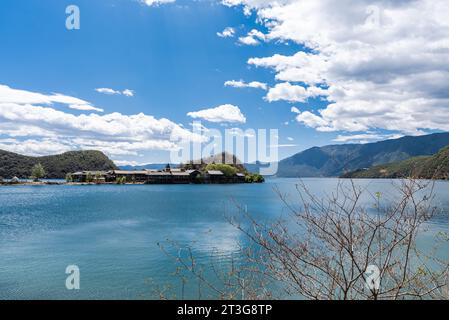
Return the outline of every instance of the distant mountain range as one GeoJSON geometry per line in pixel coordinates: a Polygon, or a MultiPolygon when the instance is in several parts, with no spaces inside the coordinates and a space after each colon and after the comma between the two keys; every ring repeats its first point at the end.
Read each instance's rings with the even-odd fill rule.
{"type": "Polygon", "coordinates": [[[343,175],[344,178],[409,178],[432,179],[440,179],[449,180],[449,147],[445,147],[436,154],[432,156],[423,156],[415,157],[399,162],[383,165],[375,166],[368,169],[361,169],[343,175]]]}
{"type": "Polygon", "coordinates": [[[14,177],[23,178],[29,178],[34,165],[38,163],[42,164],[46,172],[46,178],[54,179],[65,178],[66,174],[78,171],[89,170],[95,171],[100,170],[106,170],[117,169],[117,166],[105,155],[99,151],[74,151],[68,152],[58,155],[39,157],[34,157],[26,156],[6,151],[0,150],[0,177],[5,178],[10,178],[14,177]]]}
{"type": "Polygon", "coordinates": [[[279,162],[279,166],[277,176],[282,177],[335,177],[340,176],[345,173],[359,169],[369,168],[373,166],[401,161],[418,156],[429,156],[434,154],[444,147],[449,145],[449,133],[437,133],[435,134],[420,136],[408,136],[397,139],[365,144],[354,144],[332,145],[321,147],[315,147],[296,154],[279,162]]]}
{"type": "MultiPolygon", "coordinates": [[[[154,164],[132,165],[125,165],[119,166],[121,170],[143,170],[147,169],[152,170],[160,170],[166,167],[167,163],[152,163],[154,164]]],[[[258,173],[261,167],[267,167],[268,165],[258,161],[253,163],[246,163],[243,165],[247,171],[254,173],[258,173]]],[[[205,158],[202,162],[205,164],[214,163],[222,163],[223,159],[223,154],[217,154],[217,155],[205,158]]],[[[235,156],[228,153],[225,153],[224,157],[225,163],[233,164],[235,156]]],[[[176,168],[181,165],[170,163],[171,168],[176,168]]],[[[236,165],[241,165],[241,160],[235,159],[236,165]]]]}
{"type": "MultiPolygon", "coordinates": [[[[365,169],[377,166],[394,163],[398,165],[407,167],[407,163],[400,162],[418,156],[432,156],[445,147],[449,145],[449,133],[437,133],[423,136],[406,137],[366,144],[345,144],[311,148],[280,161],[278,168],[277,177],[337,177],[349,172],[364,169],[366,174],[372,174],[365,169]]],[[[31,157],[0,150],[0,177],[9,178],[16,176],[20,178],[28,178],[31,174],[32,167],[39,162],[43,165],[47,173],[47,178],[64,178],[67,173],[86,170],[110,170],[119,168],[105,155],[99,151],[77,151],[69,152],[59,155],[39,157],[31,157]]],[[[135,166],[120,166],[122,170],[164,169],[167,163],[135,166]]],[[[257,172],[263,164],[259,163],[243,164],[249,172],[257,172]]],[[[219,163],[223,158],[223,154],[205,159],[207,163],[214,162],[219,163]]],[[[226,161],[232,161],[232,155],[224,154],[226,161]]],[[[389,176],[391,172],[397,172],[390,166],[387,170],[389,176]]],[[[437,157],[429,162],[440,161],[442,157],[437,157]]],[[[434,168],[433,164],[426,163],[425,167],[434,168]]],[[[417,159],[411,159],[409,163],[416,164],[417,159]]],[[[237,159],[236,166],[242,166],[237,159]]],[[[175,164],[170,165],[174,167],[179,167],[175,164]]]]}

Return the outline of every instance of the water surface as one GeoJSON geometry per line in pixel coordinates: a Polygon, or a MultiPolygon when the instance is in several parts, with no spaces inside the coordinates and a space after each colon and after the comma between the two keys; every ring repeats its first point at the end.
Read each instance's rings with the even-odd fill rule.
{"type": "MultiPolygon", "coordinates": [[[[246,239],[233,227],[226,222],[225,216],[237,214],[237,204],[247,209],[253,216],[262,221],[287,216],[287,210],[273,189],[277,188],[293,203],[298,201],[296,190],[297,179],[270,179],[264,184],[204,185],[138,185],[70,186],[0,186],[0,299],[129,299],[156,298],[153,286],[171,284],[179,287],[179,280],[170,275],[176,268],[174,261],[160,250],[158,243],[168,240],[191,245],[199,260],[208,258],[213,253],[219,252],[224,262],[238,258],[240,244],[245,244],[246,239]],[[73,264],[79,266],[81,273],[81,291],[70,291],[65,288],[66,267],[73,264]]],[[[449,182],[437,182],[436,189],[437,194],[436,203],[443,210],[443,214],[431,223],[432,231],[449,231],[449,182]]],[[[396,191],[390,180],[358,180],[357,184],[372,193],[379,191],[387,197],[394,197],[396,191]]],[[[338,179],[304,179],[311,192],[321,195],[332,192],[338,183],[338,179]]],[[[186,288],[184,298],[197,298],[195,289],[186,288]]],[[[363,200],[368,204],[372,202],[372,197],[366,196],[363,200]]],[[[431,237],[422,241],[433,241],[431,237]]]]}

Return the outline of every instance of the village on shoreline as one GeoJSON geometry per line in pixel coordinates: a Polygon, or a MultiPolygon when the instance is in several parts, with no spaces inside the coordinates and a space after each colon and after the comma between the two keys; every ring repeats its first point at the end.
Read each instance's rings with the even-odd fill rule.
{"type": "Polygon", "coordinates": [[[148,169],[142,170],[119,170],[97,171],[81,171],[67,174],[64,182],[55,180],[45,181],[45,169],[38,163],[33,169],[33,173],[30,179],[20,179],[16,177],[6,180],[0,178],[0,185],[98,185],[105,184],[109,185],[114,184],[118,185],[133,184],[226,184],[259,183],[265,182],[263,176],[247,172],[240,172],[234,166],[225,164],[211,164],[202,170],[197,169],[175,168],[172,169],[169,164],[162,170],[152,170],[148,169]]]}

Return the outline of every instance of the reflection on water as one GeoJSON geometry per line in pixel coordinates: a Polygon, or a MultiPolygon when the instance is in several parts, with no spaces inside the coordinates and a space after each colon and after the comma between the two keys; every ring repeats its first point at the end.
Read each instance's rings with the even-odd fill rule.
{"type": "MultiPolygon", "coordinates": [[[[146,280],[151,279],[152,283],[162,285],[175,282],[175,286],[180,285],[171,274],[176,267],[172,259],[161,251],[157,244],[169,240],[174,241],[181,246],[190,245],[199,261],[205,261],[212,254],[219,256],[223,265],[231,259],[238,259],[240,245],[245,246],[246,239],[226,221],[225,216],[237,214],[236,203],[246,206],[247,210],[261,222],[287,216],[287,210],[273,189],[277,188],[292,203],[298,203],[296,188],[297,179],[269,179],[266,184],[250,185],[96,186],[15,186],[0,188],[0,283],[0,298],[43,299],[79,299],[83,298],[100,299],[135,299],[152,296],[146,280]],[[81,291],[69,291],[65,289],[65,267],[70,264],[79,265],[81,272],[81,291]]],[[[449,183],[437,181],[435,203],[443,212],[428,226],[431,232],[449,231],[449,183]]],[[[362,201],[368,206],[372,205],[374,192],[381,192],[385,199],[394,198],[398,191],[390,180],[358,180],[357,184],[367,191],[362,201]]],[[[305,179],[304,181],[312,193],[321,196],[332,193],[338,183],[338,179],[305,179]]],[[[431,235],[422,238],[423,243],[432,241],[431,235]]],[[[190,297],[197,297],[192,292],[190,297]]]]}

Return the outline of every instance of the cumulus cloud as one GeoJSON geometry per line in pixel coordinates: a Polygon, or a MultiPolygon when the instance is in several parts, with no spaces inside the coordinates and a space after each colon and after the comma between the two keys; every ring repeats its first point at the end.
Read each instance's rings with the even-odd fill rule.
{"type": "Polygon", "coordinates": [[[56,139],[45,138],[41,139],[32,139],[20,140],[8,138],[6,139],[0,139],[0,149],[21,154],[32,156],[42,156],[52,154],[58,154],[66,152],[71,150],[70,146],[66,144],[61,143],[56,139]]]}
{"type": "Polygon", "coordinates": [[[266,35],[261,32],[255,29],[252,29],[247,35],[243,37],[239,37],[238,42],[245,45],[255,46],[260,44],[261,42],[259,41],[266,41],[266,35]]]}
{"type": "Polygon", "coordinates": [[[238,107],[230,104],[225,104],[214,108],[206,109],[194,112],[186,113],[189,117],[202,119],[210,122],[217,123],[246,123],[246,118],[238,107]]]}
{"type": "Polygon", "coordinates": [[[318,129],[318,131],[331,131],[329,127],[329,123],[327,121],[320,117],[308,111],[304,111],[306,112],[299,112],[296,118],[297,121],[304,124],[305,126],[318,129]]]}
{"type": "Polygon", "coordinates": [[[221,32],[217,32],[217,36],[224,38],[230,38],[234,37],[235,33],[235,29],[231,27],[227,27],[221,32]]]}
{"type": "Polygon", "coordinates": [[[224,85],[227,86],[237,88],[255,88],[265,90],[269,89],[268,88],[267,84],[262,82],[254,81],[247,83],[242,80],[237,80],[239,81],[233,80],[229,80],[231,81],[226,81],[224,85]]]}
{"type": "Polygon", "coordinates": [[[304,89],[292,88],[285,84],[272,90],[267,100],[306,101],[308,88],[325,88],[322,93],[329,103],[322,109],[305,112],[297,115],[297,121],[321,131],[349,131],[353,132],[384,129],[405,134],[416,134],[433,130],[449,130],[449,54],[449,3],[445,0],[421,0],[407,1],[385,0],[337,0],[223,0],[227,6],[241,5],[247,10],[256,12],[258,21],[268,29],[263,41],[292,41],[306,48],[290,56],[277,54],[267,57],[257,57],[247,60],[250,65],[275,70],[275,79],[304,89]]]}
{"type": "Polygon", "coordinates": [[[327,91],[321,88],[313,86],[306,88],[302,86],[297,85],[293,85],[287,82],[278,84],[274,87],[269,89],[266,98],[269,102],[283,100],[291,102],[306,102],[309,98],[313,98],[326,95],[327,91]]]}
{"type": "Polygon", "coordinates": [[[111,89],[113,88],[96,88],[95,91],[97,91],[99,93],[110,95],[124,95],[128,97],[133,97],[134,95],[134,91],[129,89],[126,89],[122,91],[111,89]]]}
{"type": "Polygon", "coordinates": [[[0,148],[29,155],[41,155],[77,149],[97,149],[103,151],[109,155],[138,155],[141,151],[154,150],[173,150],[179,148],[179,141],[191,141],[204,142],[204,137],[198,135],[165,118],[160,119],[141,113],[133,115],[125,115],[117,112],[101,115],[93,113],[76,115],[56,109],[50,105],[55,101],[69,105],[74,102],[76,106],[91,105],[86,102],[76,98],[59,95],[47,95],[21,90],[12,89],[6,86],[0,86],[0,136],[7,136],[6,140],[0,141],[0,148]]]}

